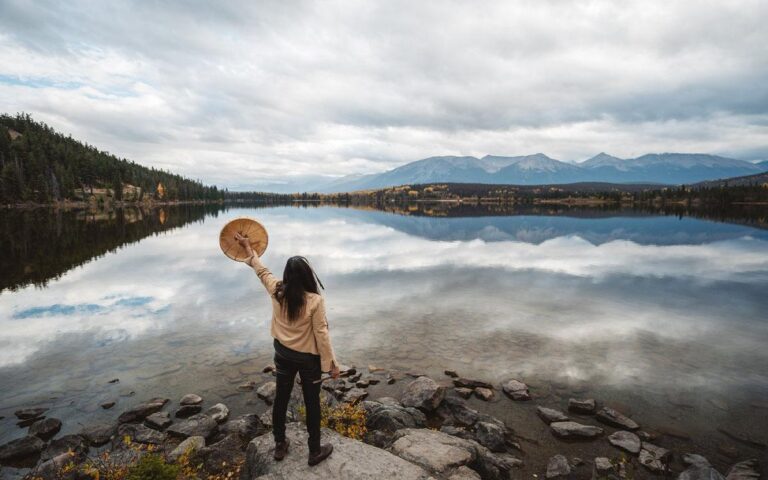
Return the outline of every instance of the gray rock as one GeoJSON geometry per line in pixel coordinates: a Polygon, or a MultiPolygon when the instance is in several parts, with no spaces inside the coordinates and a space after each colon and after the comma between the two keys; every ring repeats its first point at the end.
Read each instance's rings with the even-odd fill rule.
{"type": "Polygon", "coordinates": [[[58,479],[64,477],[60,473],[64,467],[75,460],[80,460],[71,456],[67,453],[62,453],[54,457],[41,462],[33,469],[34,475],[32,478],[39,479],[58,479]]]}
{"type": "Polygon", "coordinates": [[[709,465],[695,464],[690,466],[678,476],[678,480],[725,480],[725,477],[721,474],[713,467],[709,465]]]}
{"type": "Polygon", "coordinates": [[[200,436],[191,436],[182,441],[175,449],[168,454],[168,459],[171,461],[176,462],[182,455],[187,454],[190,456],[205,446],[206,442],[204,437],[200,436]]]}
{"type": "Polygon", "coordinates": [[[593,439],[603,434],[603,429],[595,426],[579,424],[579,423],[571,421],[564,422],[554,422],[549,425],[555,435],[563,438],[586,439],[593,439]]]}
{"type": "Polygon", "coordinates": [[[42,416],[49,408],[24,408],[26,409],[21,409],[14,412],[14,415],[20,420],[27,420],[37,418],[42,416]]]}
{"type": "Polygon", "coordinates": [[[448,476],[448,480],[481,480],[481,476],[476,472],[470,468],[466,466],[460,466],[455,470],[448,476]]]}
{"type": "Polygon", "coordinates": [[[268,430],[261,421],[258,415],[254,414],[246,414],[237,417],[219,426],[219,430],[225,435],[234,434],[239,436],[242,441],[247,442],[259,435],[264,433],[268,430]]]}
{"type": "Polygon", "coordinates": [[[118,435],[115,441],[120,443],[127,436],[136,442],[145,444],[160,445],[166,440],[166,434],[150,428],[142,424],[121,424],[118,428],[118,435]]]}
{"type": "Polygon", "coordinates": [[[201,405],[182,405],[175,413],[175,418],[186,418],[199,413],[203,410],[201,405]]]}
{"type": "Polygon", "coordinates": [[[229,415],[229,410],[227,406],[222,403],[217,403],[208,409],[205,413],[210,416],[218,423],[222,423],[226,421],[229,415]]]}
{"type": "Polygon", "coordinates": [[[444,475],[463,465],[472,464],[477,458],[477,443],[428,429],[403,429],[395,433],[395,440],[390,447],[390,451],[401,458],[420,466],[437,475],[444,475]]]}
{"type": "Polygon", "coordinates": [[[641,448],[641,440],[636,434],[626,431],[616,431],[607,438],[610,444],[633,454],[638,454],[641,448]]]}
{"type": "Polygon", "coordinates": [[[596,403],[594,399],[582,399],[570,398],[568,404],[568,410],[572,412],[587,414],[593,414],[596,409],[596,403]]]}
{"type": "Polygon", "coordinates": [[[426,426],[426,417],[421,411],[415,408],[369,401],[366,401],[362,404],[366,411],[366,426],[368,430],[378,430],[393,433],[398,430],[404,428],[421,428],[426,426]]]}
{"type": "Polygon", "coordinates": [[[150,428],[161,431],[168,427],[172,422],[169,412],[160,411],[162,412],[157,412],[150,415],[145,419],[144,424],[145,425],[150,428]]]}
{"type": "Polygon", "coordinates": [[[494,423],[479,421],[473,426],[476,441],[493,452],[503,452],[506,450],[505,439],[505,429],[494,423]]]}
{"type": "Polygon", "coordinates": [[[493,389],[493,385],[487,382],[479,380],[463,378],[460,377],[453,380],[453,384],[457,387],[461,387],[473,389],[480,387],[482,388],[493,389]]]}
{"type": "Polygon", "coordinates": [[[198,405],[203,402],[203,398],[196,394],[191,393],[183,396],[179,402],[179,404],[183,406],[186,405],[198,405]]]}
{"type": "Polygon", "coordinates": [[[193,436],[201,436],[207,439],[211,437],[215,432],[217,428],[217,423],[213,418],[205,414],[196,414],[182,421],[170,426],[167,430],[167,433],[175,437],[186,438],[193,436]]]}
{"type": "Polygon", "coordinates": [[[639,462],[649,470],[655,473],[660,473],[666,471],[667,467],[666,462],[670,452],[666,449],[643,441],[639,456],[639,462]]]}
{"type": "MultiPolygon", "coordinates": [[[[259,419],[263,426],[268,429],[272,429],[272,413],[271,409],[259,415],[259,419]]],[[[286,416],[286,423],[295,422],[301,420],[295,415],[291,409],[288,409],[286,416]]]]}
{"type": "Polygon", "coordinates": [[[430,412],[436,409],[440,404],[445,396],[445,392],[444,387],[438,385],[435,381],[428,377],[423,376],[412,381],[406,388],[401,398],[402,406],[418,408],[424,411],[430,412]]]}
{"type": "Polygon", "coordinates": [[[597,420],[611,426],[628,430],[636,430],[640,427],[636,422],[614,409],[608,407],[604,407],[596,415],[597,420]]]}
{"type": "Polygon", "coordinates": [[[550,458],[547,465],[546,476],[547,479],[566,477],[570,475],[571,471],[570,465],[566,457],[560,454],[557,454],[550,458]]]}
{"type": "Polygon", "coordinates": [[[203,447],[192,457],[195,464],[202,464],[205,472],[209,474],[225,474],[231,467],[227,467],[235,464],[242,458],[244,445],[237,434],[229,434],[219,441],[213,444],[203,447]]]}
{"type": "Polygon", "coordinates": [[[111,424],[95,424],[84,427],[80,432],[80,435],[84,437],[88,442],[92,446],[98,447],[108,443],[116,432],[118,426],[111,424]]]}
{"type": "Polygon", "coordinates": [[[118,423],[134,423],[142,421],[148,416],[155,412],[160,411],[168,400],[166,399],[156,398],[147,402],[141,403],[127,410],[120,415],[118,419],[118,423]]]}
{"type": "Polygon", "coordinates": [[[615,473],[615,468],[613,464],[609,458],[603,457],[596,457],[594,460],[593,474],[592,477],[594,480],[607,477],[610,475],[615,473]]]}
{"type": "Polygon", "coordinates": [[[264,435],[256,438],[249,443],[244,467],[241,476],[241,480],[276,480],[281,479],[324,480],[328,479],[349,480],[374,480],[378,479],[405,480],[427,480],[432,478],[424,469],[383,450],[364,443],[344,437],[328,429],[322,431],[323,441],[331,443],[334,447],[333,454],[318,465],[311,467],[307,466],[307,436],[304,424],[292,423],[286,426],[286,436],[291,442],[291,452],[282,462],[277,462],[272,459],[274,441],[271,435],[264,435]]]}
{"type": "Polygon", "coordinates": [[[480,417],[479,412],[467,406],[465,401],[459,398],[451,397],[446,397],[436,412],[446,420],[449,419],[457,423],[468,426],[474,425],[480,417]]]}
{"type": "Polygon", "coordinates": [[[474,440],[475,438],[473,433],[462,427],[458,427],[451,425],[445,425],[445,424],[441,426],[440,431],[447,434],[461,438],[470,440],[474,440]]]}
{"type": "Polygon", "coordinates": [[[545,423],[549,424],[553,422],[562,422],[570,420],[565,414],[558,410],[539,406],[537,409],[537,414],[545,423]]]}
{"type": "Polygon", "coordinates": [[[735,464],[730,468],[726,476],[726,480],[757,480],[761,477],[759,472],[760,466],[757,459],[750,459],[735,464]]]}
{"type": "Polygon", "coordinates": [[[358,388],[353,388],[344,393],[343,397],[343,401],[349,403],[355,404],[358,403],[367,397],[368,397],[369,393],[365,390],[358,388]]]}
{"type": "Polygon", "coordinates": [[[276,382],[270,381],[260,386],[256,391],[257,396],[263,400],[270,406],[274,401],[276,393],[276,382]]]}
{"type": "Polygon", "coordinates": [[[473,394],[474,390],[469,388],[460,387],[456,387],[454,390],[459,396],[465,399],[467,399],[473,394]]]}
{"type": "Polygon", "coordinates": [[[72,451],[76,456],[81,457],[87,454],[89,450],[88,444],[83,436],[71,434],[69,435],[65,435],[51,441],[41,456],[41,461],[47,461],[67,452],[72,451]]]}
{"type": "Polygon", "coordinates": [[[481,387],[477,387],[474,391],[475,396],[484,401],[489,401],[494,398],[494,394],[493,390],[487,388],[481,387]]]}
{"type": "Polygon", "coordinates": [[[504,383],[502,386],[504,393],[512,399],[519,401],[530,400],[530,395],[528,386],[524,383],[517,380],[511,379],[504,383]]]}
{"type": "Polygon", "coordinates": [[[35,464],[45,445],[42,439],[32,435],[28,436],[13,440],[0,446],[0,465],[19,467],[30,467],[35,464]]]}
{"type": "Polygon", "coordinates": [[[62,424],[61,420],[54,418],[45,418],[47,419],[40,420],[31,425],[29,429],[29,434],[36,436],[46,441],[53,437],[61,430],[62,424]]]}

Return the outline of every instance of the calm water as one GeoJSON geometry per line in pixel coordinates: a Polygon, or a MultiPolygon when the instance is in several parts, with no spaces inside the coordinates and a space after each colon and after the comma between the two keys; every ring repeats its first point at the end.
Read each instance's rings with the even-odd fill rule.
{"type": "Polygon", "coordinates": [[[243,215],[257,218],[269,229],[270,243],[263,262],[278,273],[290,255],[307,255],[326,287],[329,320],[337,354],[345,364],[373,364],[440,375],[448,367],[467,375],[497,381],[515,377],[528,381],[544,401],[554,405],[574,392],[631,405],[634,416],[646,425],[671,425],[717,443],[721,424],[765,438],[768,386],[768,230],[698,219],[619,213],[583,217],[522,215],[449,218],[401,215],[371,210],[279,207],[261,209],[173,210],[89,219],[73,214],[30,221],[36,230],[22,240],[8,240],[13,222],[5,221],[4,257],[13,244],[14,257],[3,260],[4,290],[0,295],[0,416],[0,442],[23,435],[11,413],[20,406],[44,404],[59,418],[66,418],[64,432],[79,430],[78,424],[117,415],[98,408],[101,402],[118,398],[119,405],[148,396],[197,392],[212,400],[222,399],[236,411],[255,407],[233,393],[237,384],[254,376],[270,360],[269,303],[253,271],[226,258],[218,248],[217,233],[228,219],[243,215]],[[48,283],[7,288],[45,266],[52,269],[48,283]],[[93,253],[63,248],[62,231],[91,242],[93,253]]]}

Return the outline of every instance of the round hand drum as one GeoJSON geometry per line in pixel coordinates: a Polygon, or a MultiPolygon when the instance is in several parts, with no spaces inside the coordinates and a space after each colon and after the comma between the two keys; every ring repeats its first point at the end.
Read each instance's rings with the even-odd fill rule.
{"type": "Polygon", "coordinates": [[[219,242],[221,248],[225,255],[234,260],[239,261],[245,261],[248,257],[246,250],[235,240],[235,234],[237,233],[248,238],[252,248],[259,257],[263,256],[268,244],[268,235],[266,230],[262,224],[250,218],[242,217],[233,220],[227,223],[221,230],[219,242]]]}

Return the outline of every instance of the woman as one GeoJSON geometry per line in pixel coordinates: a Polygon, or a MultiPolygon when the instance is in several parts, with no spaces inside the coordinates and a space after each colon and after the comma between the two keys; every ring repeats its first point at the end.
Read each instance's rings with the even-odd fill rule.
{"type": "Polygon", "coordinates": [[[306,412],[309,451],[308,464],[315,465],[328,457],[333,452],[332,444],[320,444],[320,405],[321,371],[330,372],[333,378],[339,378],[339,369],[330,340],[323,296],[319,295],[318,285],[319,281],[305,258],[296,256],[288,258],[281,282],[261,263],[246,237],[236,234],[235,238],[250,257],[244,261],[253,268],[270,296],[273,309],[271,324],[271,334],[274,339],[277,390],[272,415],[275,444],[274,458],[279,461],[284,459],[288,451],[289,441],[285,436],[286,413],[296,373],[300,375],[306,412]]]}

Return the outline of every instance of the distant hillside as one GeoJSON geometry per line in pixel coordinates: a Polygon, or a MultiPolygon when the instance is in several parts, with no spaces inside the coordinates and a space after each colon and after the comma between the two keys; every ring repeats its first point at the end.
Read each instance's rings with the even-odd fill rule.
{"type": "Polygon", "coordinates": [[[602,153],[582,163],[568,163],[551,158],[541,152],[533,155],[507,157],[489,155],[482,158],[449,156],[432,157],[416,161],[379,174],[349,176],[313,185],[308,190],[323,192],[338,192],[373,189],[408,184],[443,183],[468,183],[525,185],[566,184],[581,182],[634,183],[676,185],[753,174],[765,171],[768,167],[744,161],[714,155],[674,153],[648,154],[632,159],[623,159],[602,153]]]}
{"type": "Polygon", "coordinates": [[[710,181],[700,182],[690,185],[691,188],[710,188],[725,187],[748,186],[768,186],[768,171],[753,175],[721,179],[710,181]]]}
{"type": "Polygon", "coordinates": [[[152,168],[148,168],[97,149],[55,131],[44,123],[34,121],[29,115],[0,115],[0,203],[13,203],[24,202],[49,203],[66,199],[73,200],[83,200],[92,196],[107,196],[115,200],[140,201],[150,198],[157,200],[217,200],[223,198],[224,192],[178,175],[152,168]]]}

